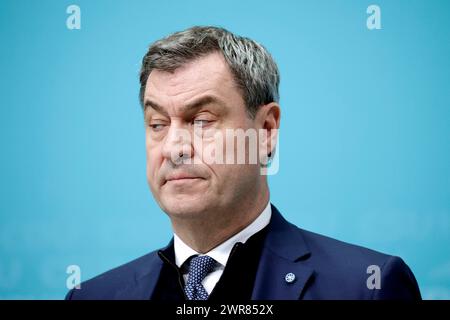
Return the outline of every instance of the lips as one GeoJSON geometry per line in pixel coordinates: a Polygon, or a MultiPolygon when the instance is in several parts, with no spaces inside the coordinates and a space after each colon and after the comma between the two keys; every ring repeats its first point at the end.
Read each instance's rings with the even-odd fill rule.
{"type": "Polygon", "coordinates": [[[166,177],[164,184],[171,181],[180,181],[187,180],[185,181],[196,179],[204,179],[202,177],[186,174],[182,173],[178,173],[176,174],[172,174],[166,177]]]}

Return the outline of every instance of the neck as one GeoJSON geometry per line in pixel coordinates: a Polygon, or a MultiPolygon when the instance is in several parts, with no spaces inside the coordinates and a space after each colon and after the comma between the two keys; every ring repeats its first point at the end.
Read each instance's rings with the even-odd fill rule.
{"type": "Polygon", "coordinates": [[[269,192],[267,187],[265,190],[257,195],[252,201],[247,199],[238,205],[225,208],[214,209],[214,211],[208,212],[195,219],[171,219],[173,229],[177,236],[191,248],[200,253],[206,253],[241,231],[253,222],[263,211],[269,200],[269,192]]]}

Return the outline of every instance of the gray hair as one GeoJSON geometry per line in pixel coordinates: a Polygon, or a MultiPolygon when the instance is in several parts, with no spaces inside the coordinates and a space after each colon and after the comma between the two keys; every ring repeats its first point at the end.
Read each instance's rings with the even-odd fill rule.
{"type": "Polygon", "coordinates": [[[172,72],[188,62],[214,52],[222,53],[233,75],[237,85],[242,91],[243,97],[249,116],[253,119],[259,106],[272,102],[279,102],[279,93],[278,89],[280,80],[278,68],[270,53],[260,44],[250,39],[236,35],[223,28],[208,26],[195,26],[185,30],[174,33],[151,44],[143,59],[140,74],[140,100],[142,107],[147,79],[153,69],[172,72]]]}

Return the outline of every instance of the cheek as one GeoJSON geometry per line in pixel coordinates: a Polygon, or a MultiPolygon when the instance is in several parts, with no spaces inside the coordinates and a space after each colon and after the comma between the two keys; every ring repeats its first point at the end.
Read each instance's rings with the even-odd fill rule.
{"type": "Polygon", "coordinates": [[[241,192],[252,185],[254,185],[257,180],[259,176],[259,166],[255,165],[239,165],[224,164],[220,165],[210,165],[210,170],[214,172],[214,178],[213,185],[217,192],[222,193],[229,193],[233,194],[241,192]]]}
{"type": "Polygon", "coordinates": [[[146,147],[146,154],[147,166],[146,164],[147,177],[148,181],[150,184],[156,181],[156,177],[161,164],[162,159],[161,152],[161,148],[153,143],[150,145],[147,140],[146,147]]]}

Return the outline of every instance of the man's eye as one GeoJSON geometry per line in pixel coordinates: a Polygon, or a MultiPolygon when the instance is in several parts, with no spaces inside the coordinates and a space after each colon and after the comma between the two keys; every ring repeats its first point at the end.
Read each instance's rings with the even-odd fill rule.
{"type": "Polygon", "coordinates": [[[209,124],[210,122],[209,120],[203,119],[195,119],[193,122],[194,125],[199,127],[203,127],[209,124]]]}
{"type": "Polygon", "coordinates": [[[155,131],[162,131],[160,130],[164,129],[165,125],[163,124],[151,124],[149,125],[152,130],[155,131]]]}

